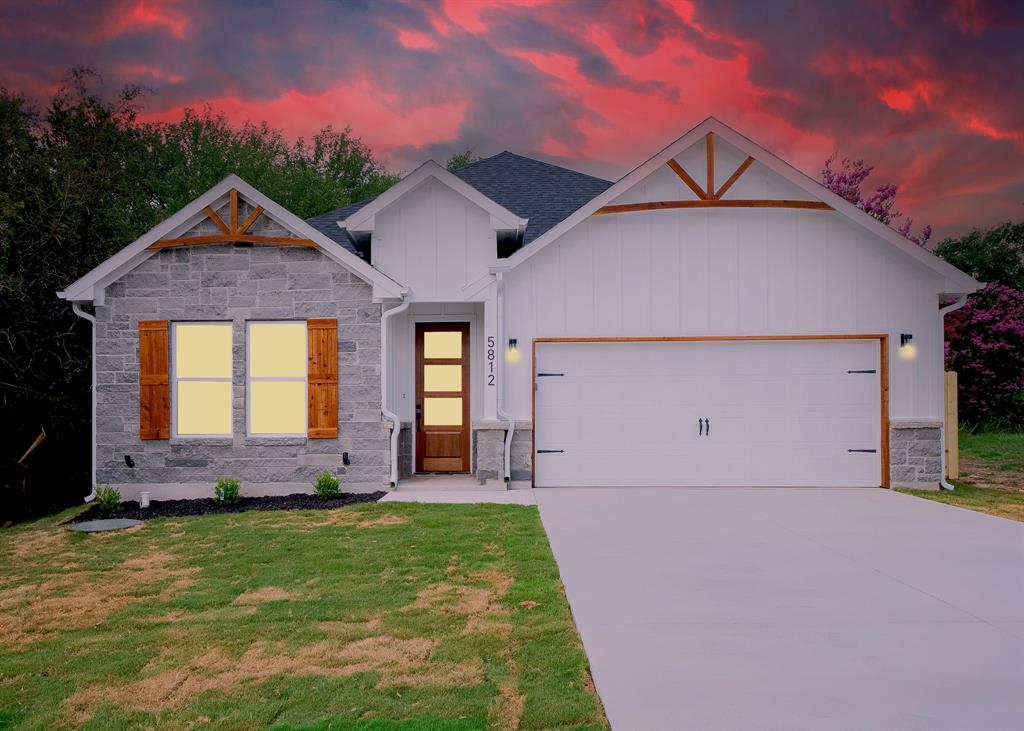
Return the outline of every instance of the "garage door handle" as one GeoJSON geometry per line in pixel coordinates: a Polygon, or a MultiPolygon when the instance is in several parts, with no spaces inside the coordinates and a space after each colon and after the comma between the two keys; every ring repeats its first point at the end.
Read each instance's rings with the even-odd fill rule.
{"type": "Polygon", "coordinates": [[[706,436],[710,436],[710,420],[711,419],[707,418],[705,420],[706,436]]]}
{"type": "Polygon", "coordinates": [[[699,429],[698,433],[701,437],[703,434],[703,418],[699,418],[698,421],[699,429]]]}

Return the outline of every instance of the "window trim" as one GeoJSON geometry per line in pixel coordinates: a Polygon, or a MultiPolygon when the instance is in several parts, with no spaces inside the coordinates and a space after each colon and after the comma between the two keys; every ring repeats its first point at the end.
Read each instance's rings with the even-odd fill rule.
{"type": "Polygon", "coordinates": [[[290,319],[286,320],[251,320],[245,322],[245,385],[246,437],[254,439],[283,439],[308,438],[309,422],[308,406],[309,402],[309,354],[308,321],[301,319],[290,319]],[[305,331],[303,359],[307,366],[303,377],[252,376],[250,371],[251,361],[251,328],[253,324],[262,325],[302,325],[305,331]],[[302,382],[304,395],[303,414],[303,428],[301,432],[289,433],[253,433],[251,424],[252,412],[251,404],[252,384],[254,380],[258,382],[302,382]]]}
{"type": "Polygon", "coordinates": [[[233,355],[234,335],[234,323],[229,320],[212,320],[210,321],[171,321],[169,374],[171,386],[171,427],[170,434],[173,439],[195,440],[214,439],[229,439],[234,437],[234,391],[233,384],[235,369],[233,356],[231,360],[231,377],[206,377],[202,378],[190,377],[178,378],[176,364],[178,347],[177,338],[177,329],[179,325],[194,326],[227,326],[230,330],[233,355]],[[228,407],[230,428],[227,433],[209,434],[179,434],[178,429],[178,385],[180,381],[193,382],[226,382],[232,385],[228,407]]]}

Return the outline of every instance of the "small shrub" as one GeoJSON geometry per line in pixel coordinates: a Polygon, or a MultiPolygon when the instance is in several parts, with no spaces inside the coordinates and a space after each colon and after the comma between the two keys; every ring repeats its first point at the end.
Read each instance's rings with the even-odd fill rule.
{"type": "Polygon", "coordinates": [[[323,471],[317,475],[313,484],[316,495],[323,497],[336,497],[340,495],[340,481],[336,476],[327,471],[323,471]]]}
{"type": "Polygon", "coordinates": [[[232,504],[236,502],[240,499],[240,483],[236,480],[222,477],[217,480],[214,491],[215,500],[224,504],[232,504]]]}
{"type": "Polygon", "coordinates": [[[98,487],[96,491],[96,501],[100,511],[105,514],[113,514],[118,512],[122,509],[120,492],[116,489],[108,485],[98,487]]]}

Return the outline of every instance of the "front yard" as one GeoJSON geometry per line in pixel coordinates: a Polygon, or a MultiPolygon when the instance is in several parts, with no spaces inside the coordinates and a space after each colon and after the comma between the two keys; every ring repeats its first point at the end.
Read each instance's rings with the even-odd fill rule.
{"type": "Polygon", "coordinates": [[[941,502],[1024,522],[1024,431],[974,431],[960,430],[960,464],[961,478],[953,481],[955,491],[928,491],[904,490],[911,494],[941,502]]]}
{"type": "Polygon", "coordinates": [[[445,506],[388,503],[321,511],[247,513],[155,520],[129,531],[97,535],[69,534],[53,517],[0,534],[0,728],[126,728],[507,729],[608,728],[536,509],[516,506],[445,506]]]}

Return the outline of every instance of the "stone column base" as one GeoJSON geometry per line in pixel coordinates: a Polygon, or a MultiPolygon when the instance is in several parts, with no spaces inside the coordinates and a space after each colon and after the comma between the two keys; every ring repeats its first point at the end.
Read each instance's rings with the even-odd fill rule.
{"type": "Polygon", "coordinates": [[[889,447],[890,467],[890,479],[893,487],[906,487],[930,489],[936,489],[943,476],[941,459],[942,441],[942,420],[895,420],[890,423],[890,443],[889,447]]]}

